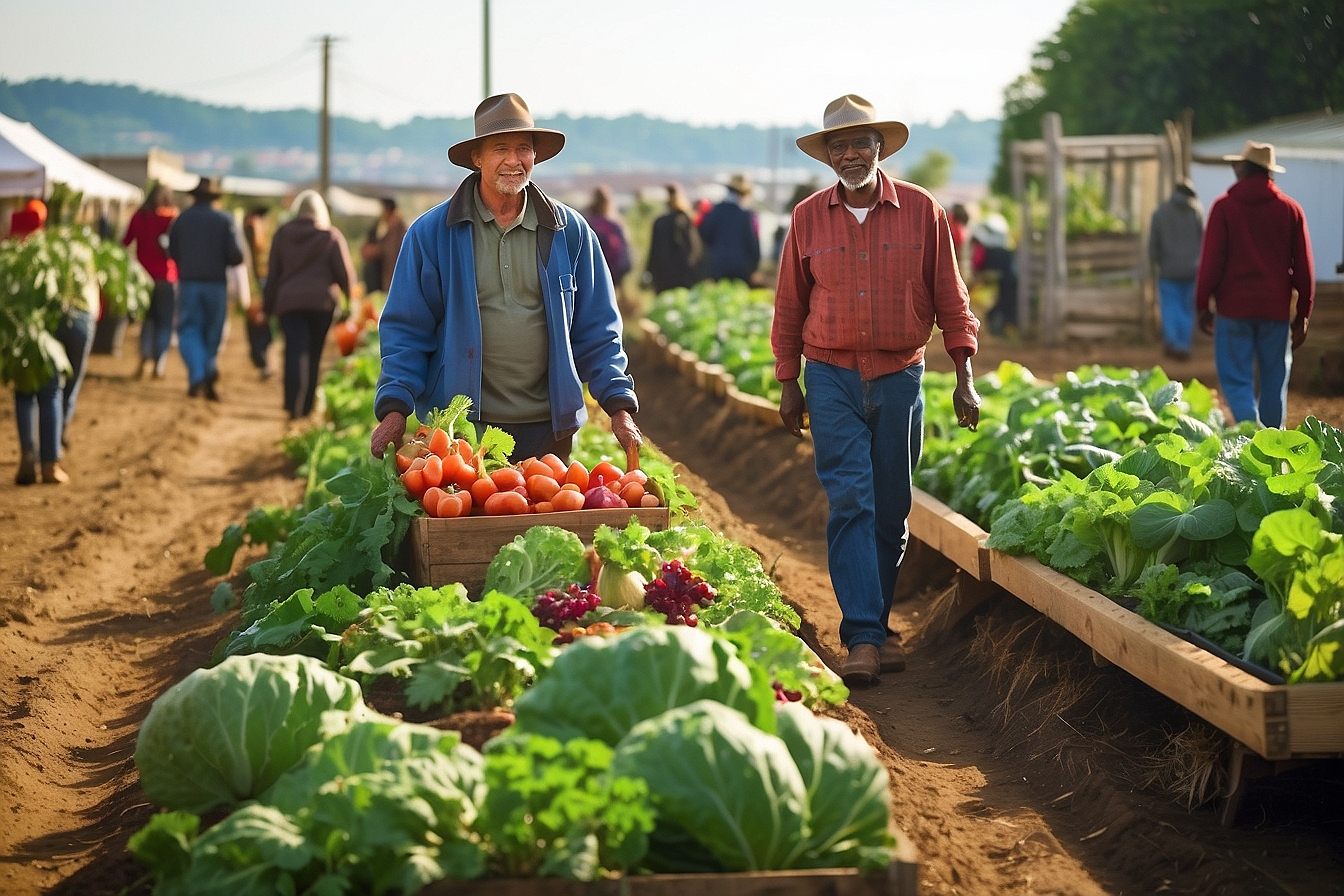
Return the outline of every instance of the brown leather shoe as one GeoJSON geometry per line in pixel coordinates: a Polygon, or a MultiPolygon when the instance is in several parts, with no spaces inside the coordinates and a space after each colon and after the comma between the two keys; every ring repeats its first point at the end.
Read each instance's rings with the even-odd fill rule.
{"type": "Polygon", "coordinates": [[[879,649],[873,644],[858,644],[849,650],[847,658],[841,669],[841,676],[846,685],[853,687],[868,687],[878,683],[880,667],[879,649]]]}
{"type": "Polygon", "coordinates": [[[906,654],[899,635],[889,635],[879,651],[880,661],[879,666],[881,673],[896,673],[904,671],[906,667],[906,654]]]}

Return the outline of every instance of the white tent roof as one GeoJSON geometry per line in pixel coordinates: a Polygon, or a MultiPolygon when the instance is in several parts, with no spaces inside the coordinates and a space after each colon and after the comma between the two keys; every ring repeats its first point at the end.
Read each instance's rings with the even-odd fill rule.
{"type": "Polygon", "coordinates": [[[118,179],[83,161],[46,137],[30,123],[21,123],[0,114],[0,196],[37,196],[48,198],[55,183],[64,183],[72,189],[83,193],[85,197],[139,203],[143,197],[141,189],[118,179]]]}

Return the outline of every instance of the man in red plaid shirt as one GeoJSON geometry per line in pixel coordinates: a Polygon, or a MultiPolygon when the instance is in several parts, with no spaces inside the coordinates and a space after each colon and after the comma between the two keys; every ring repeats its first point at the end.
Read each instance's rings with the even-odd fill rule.
{"type": "Polygon", "coordinates": [[[922,450],[924,353],[935,322],[943,332],[943,345],[956,364],[957,384],[953,398],[960,425],[973,428],[978,424],[980,399],[975,390],[970,358],[976,352],[979,327],[958,269],[947,214],[927,190],[889,178],[877,164],[904,146],[909,129],[898,121],[879,121],[870,103],[852,93],[834,101],[825,109],[823,129],[795,141],[801,150],[832,168],[839,181],[796,205],[780,261],[772,337],[777,377],[783,388],[779,415],[794,436],[802,435],[805,413],[810,417],[817,473],[830,501],[827,531],[829,569],[842,615],[840,637],[849,652],[840,674],[851,687],[877,684],[880,672],[903,671],[906,660],[898,637],[886,624],[907,541],[913,470],[922,450]]]}

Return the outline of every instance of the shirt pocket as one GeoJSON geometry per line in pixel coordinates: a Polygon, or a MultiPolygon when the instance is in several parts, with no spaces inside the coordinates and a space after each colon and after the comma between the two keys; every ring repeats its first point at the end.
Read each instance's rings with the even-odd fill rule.
{"type": "Polygon", "coordinates": [[[846,246],[840,245],[829,247],[823,247],[807,253],[807,264],[813,280],[817,286],[829,293],[836,294],[846,294],[853,281],[853,274],[846,246]]]}
{"type": "Polygon", "coordinates": [[[890,242],[882,244],[879,277],[890,286],[890,294],[894,301],[881,312],[893,315],[886,327],[880,328],[895,334],[897,346],[903,348],[920,345],[927,341],[932,331],[934,312],[923,274],[924,260],[922,242],[890,242]]]}

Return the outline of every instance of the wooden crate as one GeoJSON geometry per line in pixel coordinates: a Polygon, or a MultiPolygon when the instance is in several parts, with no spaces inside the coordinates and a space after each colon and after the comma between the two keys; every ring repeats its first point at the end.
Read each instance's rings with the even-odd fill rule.
{"type": "Polygon", "coordinates": [[[958,513],[936,498],[918,489],[914,489],[911,512],[908,521],[911,535],[943,554],[977,581],[988,582],[991,576],[988,549],[983,546],[989,534],[963,515],[958,513]]]}
{"type": "Polygon", "coordinates": [[[668,527],[669,511],[666,507],[606,509],[503,516],[476,516],[448,519],[418,517],[413,519],[402,546],[403,567],[414,585],[436,587],[460,581],[472,597],[479,595],[488,566],[503,545],[537,524],[556,526],[575,533],[587,544],[596,529],[601,524],[623,529],[633,516],[650,529],[660,531],[668,527]]]}
{"type": "Polygon", "coordinates": [[[822,896],[919,896],[919,866],[913,847],[905,836],[898,834],[895,859],[885,872],[861,873],[853,869],[828,869],[707,874],[665,874],[632,876],[596,881],[590,883],[549,878],[458,881],[438,881],[419,890],[416,896],[687,896],[822,896]]]}
{"type": "Polygon", "coordinates": [[[990,550],[991,580],[1070,631],[1099,655],[1201,717],[1266,759],[1279,760],[1344,755],[1344,682],[1312,684],[1273,685],[1172,634],[1100,594],[1030,558],[1016,557],[990,550]]]}

